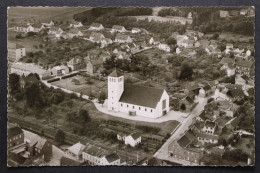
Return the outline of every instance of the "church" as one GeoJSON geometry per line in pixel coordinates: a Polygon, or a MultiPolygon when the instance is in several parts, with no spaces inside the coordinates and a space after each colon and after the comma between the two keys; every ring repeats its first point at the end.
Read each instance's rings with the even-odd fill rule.
{"type": "Polygon", "coordinates": [[[124,76],[115,69],[108,77],[108,110],[118,112],[128,113],[129,115],[136,116],[134,115],[141,116],[151,118],[157,118],[166,115],[169,110],[169,96],[164,89],[160,89],[135,85],[128,84],[124,84],[124,76]]]}

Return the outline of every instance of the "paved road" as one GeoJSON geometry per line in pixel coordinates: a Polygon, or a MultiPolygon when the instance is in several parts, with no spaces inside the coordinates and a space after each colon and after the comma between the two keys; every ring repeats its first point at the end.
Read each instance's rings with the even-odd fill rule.
{"type": "Polygon", "coordinates": [[[177,159],[172,157],[168,157],[168,148],[169,144],[176,140],[187,130],[188,130],[190,125],[192,124],[194,117],[196,117],[204,110],[204,106],[205,106],[207,102],[207,98],[198,98],[199,102],[188,117],[183,121],[181,125],[175,132],[162,146],[154,155],[156,157],[160,159],[168,160],[174,162],[179,163],[185,165],[190,165],[190,162],[189,162],[182,160],[177,159]]]}

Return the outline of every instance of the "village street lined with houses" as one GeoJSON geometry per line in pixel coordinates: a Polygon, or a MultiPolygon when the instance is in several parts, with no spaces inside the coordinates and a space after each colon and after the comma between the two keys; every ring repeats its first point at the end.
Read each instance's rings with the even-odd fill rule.
{"type": "Polygon", "coordinates": [[[10,7],[8,11],[8,123],[8,166],[94,166],[115,165],[166,166],[183,165],[188,166],[211,165],[228,165],[237,166],[254,165],[255,145],[254,110],[255,106],[254,99],[255,78],[254,69],[254,7],[158,7],[154,8],[144,7],[113,8],[65,7],[61,8],[51,7],[10,7]]]}

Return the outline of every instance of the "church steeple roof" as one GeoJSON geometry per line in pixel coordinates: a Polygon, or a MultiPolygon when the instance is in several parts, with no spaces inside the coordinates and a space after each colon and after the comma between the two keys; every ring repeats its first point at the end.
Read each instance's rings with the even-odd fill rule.
{"type": "Polygon", "coordinates": [[[123,75],[118,71],[116,69],[111,73],[108,75],[111,77],[119,77],[123,75]]]}

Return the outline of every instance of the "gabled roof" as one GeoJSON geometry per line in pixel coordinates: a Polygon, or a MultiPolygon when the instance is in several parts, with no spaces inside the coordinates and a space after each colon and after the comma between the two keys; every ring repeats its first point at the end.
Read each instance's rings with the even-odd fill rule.
{"type": "Polygon", "coordinates": [[[118,25],[113,25],[112,29],[119,30],[121,30],[125,27],[118,25]]]}
{"type": "Polygon", "coordinates": [[[23,132],[21,128],[17,126],[13,127],[8,127],[8,138],[10,138],[19,134],[23,134],[23,132]]]}
{"type": "Polygon", "coordinates": [[[89,146],[91,147],[86,147],[84,151],[86,153],[92,156],[95,156],[101,158],[107,154],[107,151],[99,147],[93,146],[89,146]]]}
{"type": "Polygon", "coordinates": [[[160,89],[148,87],[141,86],[135,85],[126,84],[124,90],[124,91],[119,101],[125,103],[133,104],[134,105],[138,105],[151,108],[156,108],[157,105],[161,98],[164,91],[164,89],[160,89]]]}
{"type": "Polygon", "coordinates": [[[182,136],[177,142],[181,147],[185,148],[191,144],[195,139],[196,138],[191,130],[190,130],[186,132],[185,135],[182,136]]]}
{"type": "Polygon", "coordinates": [[[137,28],[132,28],[132,30],[139,31],[141,29],[137,28]]]}
{"type": "Polygon", "coordinates": [[[221,61],[222,64],[229,64],[234,62],[234,59],[230,58],[223,57],[221,61]]]}
{"type": "Polygon", "coordinates": [[[109,77],[119,77],[124,75],[119,72],[120,71],[114,70],[113,72],[109,74],[109,77]]]}
{"type": "Polygon", "coordinates": [[[204,126],[214,128],[216,125],[216,123],[211,121],[207,120],[204,125],[204,126]]]}
{"type": "Polygon", "coordinates": [[[227,92],[227,94],[231,96],[232,97],[243,97],[244,95],[244,93],[242,89],[235,88],[237,89],[232,89],[227,92]]]}
{"type": "Polygon", "coordinates": [[[84,145],[79,142],[80,143],[77,143],[73,145],[66,150],[68,150],[73,153],[73,154],[78,155],[82,152],[85,147],[85,145],[84,145]]]}
{"type": "Polygon", "coordinates": [[[99,23],[92,23],[90,27],[99,27],[103,25],[99,23]]]}
{"type": "Polygon", "coordinates": [[[253,61],[249,61],[241,59],[238,59],[236,63],[237,66],[241,66],[251,68],[254,63],[253,61]]]}
{"type": "Polygon", "coordinates": [[[50,26],[52,27],[48,30],[51,31],[57,31],[62,28],[55,26],[50,26]]]}
{"type": "Polygon", "coordinates": [[[203,110],[201,114],[199,116],[203,121],[207,120],[206,116],[205,115],[205,111],[203,110]]]}
{"type": "Polygon", "coordinates": [[[128,39],[129,35],[124,35],[119,33],[119,35],[118,33],[115,39],[122,40],[126,41],[128,39]]]}
{"type": "Polygon", "coordinates": [[[102,33],[92,32],[90,36],[91,37],[98,38],[99,39],[104,38],[104,35],[102,33]]]}
{"type": "Polygon", "coordinates": [[[217,135],[208,134],[204,133],[195,132],[195,134],[198,138],[199,137],[206,139],[217,140],[219,139],[219,136],[217,135]]]}
{"type": "Polygon", "coordinates": [[[200,86],[196,83],[194,84],[188,85],[186,88],[190,91],[192,91],[200,88],[200,86]]]}
{"type": "Polygon", "coordinates": [[[67,30],[67,33],[77,34],[81,31],[75,28],[71,28],[68,32],[67,30]]]}
{"type": "Polygon", "coordinates": [[[109,164],[110,163],[120,159],[119,155],[117,153],[113,153],[111,154],[105,156],[105,157],[109,164]]]}
{"type": "Polygon", "coordinates": [[[41,28],[42,26],[42,24],[40,23],[35,23],[31,25],[32,27],[37,28],[41,28]]]}
{"type": "Polygon", "coordinates": [[[135,140],[139,138],[140,136],[141,138],[141,133],[137,132],[130,134],[130,137],[131,135],[134,140],[135,140]]]}

